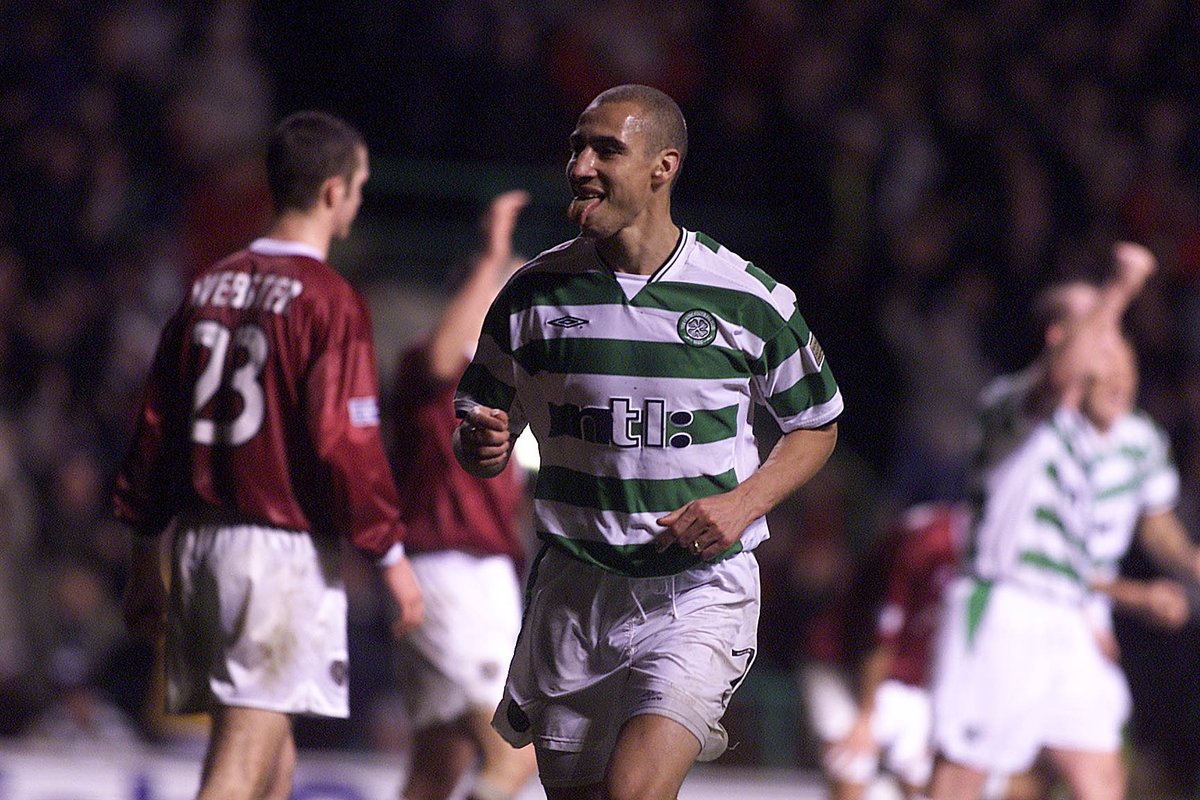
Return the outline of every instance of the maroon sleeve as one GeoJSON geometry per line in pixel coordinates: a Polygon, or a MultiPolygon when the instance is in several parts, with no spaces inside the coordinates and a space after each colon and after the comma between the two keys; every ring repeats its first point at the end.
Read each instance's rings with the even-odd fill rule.
{"type": "Polygon", "coordinates": [[[877,641],[891,645],[897,641],[904,625],[914,610],[917,578],[915,553],[918,537],[915,532],[899,527],[891,533],[896,539],[891,567],[888,572],[887,580],[876,631],[877,641]]]}
{"type": "Polygon", "coordinates": [[[180,446],[186,441],[178,429],[182,421],[176,366],[181,349],[182,315],[177,313],[164,329],[148,376],[142,391],[142,400],[133,442],[117,474],[113,500],[116,517],[131,525],[138,534],[149,536],[159,535],[177,512],[188,487],[187,451],[180,446]]]}
{"type": "Polygon", "coordinates": [[[360,550],[373,557],[381,556],[402,537],[396,490],[380,435],[377,368],[367,305],[357,293],[332,318],[323,349],[316,356],[306,382],[306,394],[309,400],[307,425],[319,460],[324,465],[329,482],[330,520],[360,550]]]}

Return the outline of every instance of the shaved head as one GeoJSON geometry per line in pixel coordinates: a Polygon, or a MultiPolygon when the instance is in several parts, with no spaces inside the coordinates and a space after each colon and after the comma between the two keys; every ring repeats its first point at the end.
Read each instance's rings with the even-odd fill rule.
{"type": "Polygon", "coordinates": [[[686,156],[687,148],[687,127],[682,113],[676,102],[665,93],[652,87],[638,84],[625,84],[605,90],[593,100],[590,107],[611,103],[634,103],[642,110],[646,124],[644,131],[648,148],[655,153],[665,149],[675,149],[680,153],[680,165],[686,156]]]}

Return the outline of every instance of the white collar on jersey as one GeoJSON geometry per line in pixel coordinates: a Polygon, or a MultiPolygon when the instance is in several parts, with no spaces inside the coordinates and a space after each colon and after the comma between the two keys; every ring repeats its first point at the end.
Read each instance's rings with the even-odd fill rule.
{"type": "Polygon", "coordinates": [[[324,258],[318,249],[302,242],[287,240],[280,240],[263,237],[255,240],[248,246],[251,251],[265,255],[288,256],[294,255],[307,256],[319,261],[324,261],[324,258]]]}

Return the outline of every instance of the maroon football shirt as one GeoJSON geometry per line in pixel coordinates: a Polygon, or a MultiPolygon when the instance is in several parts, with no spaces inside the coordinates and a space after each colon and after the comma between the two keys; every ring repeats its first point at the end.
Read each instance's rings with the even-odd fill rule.
{"type": "Polygon", "coordinates": [[[878,638],[894,647],[895,657],[889,677],[917,686],[927,686],[933,639],[940,621],[941,603],[945,588],[957,571],[959,554],[969,521],[969,514],[963,505],[931,504],[916,507],[905,514],[892,535],[896,537],[895,556],[889,574],[884,602],[879,617],[878,638]]]}
{"type": "MultiPolygon", "coordinates": [[[[504,471],[490,479],[475,478],[462,469],[452,453],[452,433],[459,423],[452,402],[458,381],[439,382],[430,371],[424,344],[407,349],[401,359],[394,384],[398,389],[391,405],[394,415],[392,450],[401,507],[401,517],[406,527],[405,546],[409,553],[454,549],[482,555],[505,554],[521,564],[524,554],[518,522],[523,490],[511,459],[504,471]]],[[[464,355],[463,370],[468,365],[464,355]]]]}
{"type": "Polygon", "coordinates": [[[380,438],[377,371],[368,309],[362,296],[305,244],[262,240],[197,274],[183,303],[164,330],[147,383],[134,441],[116,480],[116,514],[144,534],[158,534],[178,512],[213,509],[230,518],[329,536],[344,536],[367,555],[380,556],[401,538],[396,492],[380,438]]]}

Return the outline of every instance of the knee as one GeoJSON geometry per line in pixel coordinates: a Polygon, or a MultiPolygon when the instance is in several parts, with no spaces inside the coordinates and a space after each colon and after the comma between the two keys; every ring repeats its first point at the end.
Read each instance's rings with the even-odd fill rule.
{"type": "Polygon", "coordinates": [[[503,742],[503,747],[484,751],[480,777],[502,786],[510,788],[513,794],[537,773],[536,755],[532,746],[516,749],[503,742]]]}
{"type": "Polygon", "coordinates": [[[626,771],[610,771],[604,782],[604,800],[675,800],[675,793],[663,794],[657,780],[649,775],[626,771]]]}

